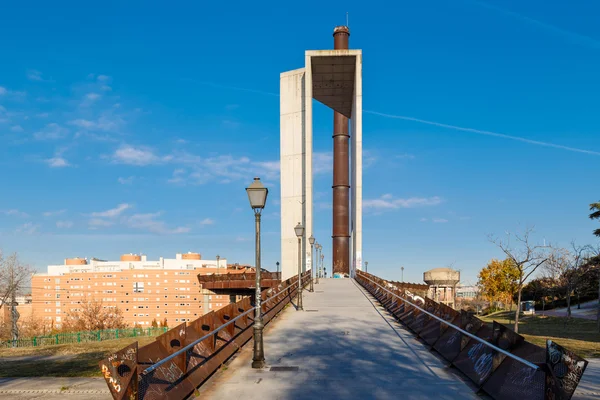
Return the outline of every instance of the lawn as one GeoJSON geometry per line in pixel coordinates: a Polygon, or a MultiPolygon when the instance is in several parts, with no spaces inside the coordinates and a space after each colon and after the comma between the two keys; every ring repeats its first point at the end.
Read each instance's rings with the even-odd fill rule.
{"type": "Polygon", "coordinates": [[[63,377],[83,377],[102,376],[98,367],[98,362],[113,352],[127,346],[137,340],[140,346],[147,344],[155,340],[155,337],[140,337],[136,338],[126,338],[106,341],[56,345],[41,347],[29,347],[10,349],[0,348],[0,377],[35,377],[40,376],[63,377]]]}
{"type": "MultiPolygon", "coordinates": [[[[545,347],[546,339],[550,339],[585,358],[600,357],[600,334],[598,333],[596,321],[573,318],[569,321],[563,317],[555,317],[537,315],[533,316],[521,316],[519,326],[519,332],[528,341],[540,346],[545,347]]],[[[502,312],[480,318],[491,325],[493,320],[512,328],[514,324],[514,313],[505,312],[502,312]]]]}

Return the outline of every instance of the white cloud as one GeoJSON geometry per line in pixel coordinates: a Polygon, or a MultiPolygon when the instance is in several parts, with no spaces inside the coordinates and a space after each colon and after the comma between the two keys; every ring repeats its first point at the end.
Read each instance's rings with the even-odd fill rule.
{"type": "Polygon", "coordinates": [[[45,217],[50,217],[59,215],[63,214],[68,210],[63,209],[62,210],[50,211],[44,212],[43,215],[45,217]]]}
{"type": "Polygon", "coordinates": [[[415,159],[415,156],[411,154],[407,153],[402,154],[396,155],[396,157],[394,158],[401,159],[411,159],[409,160],[415,159]]]}
{"type": "Polygon", "coordinates": [[[115,151],[112,157],[114,163],[142,166],[157,164],[169,161],[173,156],[167,156],[161,157],[155,154],[154,151],[146,147],[135,147],[128,145],[124,145],[115,151]]]}
{"type": "Polygon", "coordinates": [[[426,218],[422,218],[421,217],[420,222],[426,222],[429,220],[426,218]]]}
{"type": "Polygon", "coordinates": [[[332,172],[333,168],[333,152],[313,152],[313,174],[317,175],[320,174],[328,173],[332,172]]]}
{"type": "Polygon", "coordinates": [[[411,208],[423,206],[432,206],[440,204],[443,200],[437,196],[427,198],[421,197],[399,198],[395,198],[390,194],[386,194],[377,199],[368,199],[363,201],[363,208],[368,209],[370,208],[380,210],[388,209],[411,208]]]}
{"type": "Polygon", "coordinates": [[[39,224],[35,224],[31,222],[29,222],[22,225],[16,229],[16,232],[25,234],[30,235],[35,233],[38,232],[40,226],[39,224]]]}
{"type": "Polygon", "coordinates": [[[85,95],[85,98],[90,101],[94,101],[100,98],[101,96],[100,94],[94,93],[93,92],[85,95]]]}
{"type": "Polygon", "coordinates": [[[64,158],[60,156],[56,156],[46,160],[46,162],[50,167],[55,168],[59,168],[68,167],[72,165],[64,158]]]}
{"type": "Polygon", "coordinates": [[[96,126],[95,122],[89,120],[81,119],[77,119],[67,122],[71,125],[77,126],[77,127],[81,128],[85,128],[90,129],[88,128],[93,128],[96,126]]]}
{"type": "Polygon", "coordinates": [[[106,85],[102,85],[100,89],[104,91],[112,91],[112,88],[110,86],[106,85]]]}
{"type": "Polygon", "coordinates": [[[103,227],[107,227],[111,226],[115,223],[114,222],[101,219],[97,218],[93,218],[88,221],[89,230],[90,229],[97,229],[103,227]]]}
{"type": "Polygon", "coordinates": [[[0,86],[0,95],[4,95],[8,93],[7,89],[4,87],[0,86]]]}
{"type": "Polygon", "coordinates": [[[126,225],[132,228],[139,229],[150,232],[160,234],[175,234],[186,233],[190,231],[190,228],[186,227],[180,227],[169,229],[163,221],[154,219],[158,217],[163,213],[159,212],[155,213],[135,214],[126,219],[126,225]]]}
{"type": "Polygon", "coordinates": [[[213,225],[215,221],[213,219],[209,218],[206,218],[199,223],[202,225],[213,225]]]}
{"type": "Polygon", "coordinates": [[[49,123],[41,130],[35,133],[34,134],[34,138],[38,140],[56,140],[61,139],[66,137],[69,131],[65,128],[56,123],[49,123]]]}
{"type": "Polygon", "coordinates": [[[433,218],[432,221],[434,223],[447,223],[448,221],[447,219],[441,218],[433,218]]]}
{"type": "Polygon", "coordinates": [[[111,77],[106,75],[98,75],[97,78],[98,81],[101,82],[107,82],[111,81],[111,77]]]}
{"type": "Polygon", "coordinates": [[[131,177],[123,178],[125,177],[120,177],[118,178],[118,182],[123,185],[128,185],[132,183],[135,177],[133,176],[129,176],[131,177]]]}
{"type": "Polygon", "coordinates": [[[12,129],[9,129],[13,132],[23,132],[24,130],[20,125],[16,125],[10,128],[12,129]]]}
{"type": "Polygon", "coordinates": [[[112,218],[117,217],[122,214],[122,213],[128,209],[132,208],[133,207],[129,204],[125,203],[121,203],[116,207],[115,208],[104,211],[98,212],[93,212],[90,214],[92,217],[99,218],[112,218]]]}
{"type": "Polygon", "coordinates": [[[72,221],[58,221],[57,220],[56,225],[57,228],[66,229],[73,227],[73,225],[74,225],[72,221]]]}
{"type": "Polygon", "coordinates": [[[42,74],[40,71],[34,70],[28,70],[27,73],[27,77],[29,80],[36,81],[42,81],[42,74]]]}
{"type": "Polygon", "coordinates": [[[49,117],[50,114],[47,112],[43,112],[45,113],[40,113],[36,114],[36,117],[41,118],[45,118],[49,117]]]}
{"type": "Polygon", "coordinates": [[[7,216],[15,216],[25,218],[29,217],[30,216],[26,213],[17,209],[10,209],[1,211],[0,212],[3,214],[7,216]]]}

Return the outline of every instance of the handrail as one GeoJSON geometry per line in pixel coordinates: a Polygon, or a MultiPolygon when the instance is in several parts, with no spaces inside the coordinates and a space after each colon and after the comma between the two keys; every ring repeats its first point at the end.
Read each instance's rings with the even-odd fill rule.
{"type": "MultiPolygon", "coordinates": [[[[223,329],[236,321],[240,318],[255,310],[257,306],[254,306],[241,314],[210,332],[181,349],[145,369],[140,375],[146,375],[161,366],[165,363],[182,354],[199,343],[215,334],[219,332],[223,329]]],[[[262,302],[265,303],[280,295],[282,293],[287,290],[295,284],[291,283],[279,292],[267,299],[262,302]]]]}
{"type": "Polygon", "coordinates": [[[528,361],[494,345],[482,339],[439,317],[427,311],[413,303],[398,295],[388,290],[376,282],[365,276],[358,275],[362,278],[370,281],[385,291],[418,309],[435,319],[443,323],[469,337],[499,352],[536,370],[540,370],[541,368],[535,364],[528,361]]]}

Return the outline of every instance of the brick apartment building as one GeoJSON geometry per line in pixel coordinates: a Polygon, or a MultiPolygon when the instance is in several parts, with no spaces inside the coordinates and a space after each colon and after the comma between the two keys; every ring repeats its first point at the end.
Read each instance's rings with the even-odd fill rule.
{"type": "Polygon", "coordinates": [[[243,270],[228,269],[226,259],[210,260],[203,260],[199,253],[176,254],[176,259],[166,259],[161,257],[158,261],[148,261],[145,255],[127,254],[121,256],[120,261],[109,261],[79,258],[66,259],[63,265],[49,265],[47,274],[35,274],[32,278],[32,293],[33,315],[43,320],[45,324],[59,329],[64,321],[68,312],[78,310],[82,300],[94,300],[103,302],[104,307],[117,307],[122,310],[126,323],[132,326],[137,324],[143,327],[151,326],[153,319],[159,323],[166,318],[169,326],[184,322],[191,321],[204,314],[227,305],[230,301],[229,296],[217,295],[207,290],[201,290],[197,278],[198,274],[214,274],[243,272],[243,270]]]}

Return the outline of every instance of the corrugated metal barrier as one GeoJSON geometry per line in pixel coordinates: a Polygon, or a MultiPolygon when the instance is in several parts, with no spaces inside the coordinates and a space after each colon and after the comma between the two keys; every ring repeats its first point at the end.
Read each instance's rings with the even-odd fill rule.
{"type": "Polygon", "coordinates": [[[425,297],[424,302],[386,281],[368,273],[357,271],[356,280],[376,298],[385,308],[454,366],[466,375],[476,386],[497,400],[525,399],[530,400],[567,400],[571,398],[584,372],[588,362],[549,339],[545,349],[528,342],[520,335],[514,332],[509,328],[494,321],[491,328],[473,315],[462,311],[458,311],[425,297]]]}
{"type": "MultiPolygon", "coordinates": [[[[243,345],[252,337],[254,313],[253,297],[247,297],[237,302],[209,313],[189,323],[184,323],[157,337],[156,341],[140,348],[136,342],[114,353],[98,364],[114,399],[142,399],[146,400],[163,399],[185,399],[243,345]]],[[[263,290],[262,295],[262,306],[263,320],[265,325],[296,296],[298,288],[297,276],[281,283],[278,287],[263,290]]],[[[303,286],[310,281],[310,270],[302,275],[303,286]]]]}

